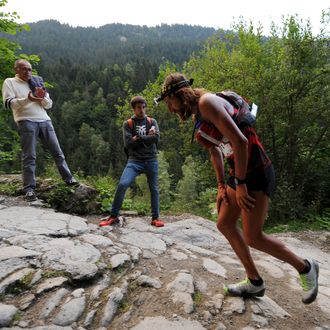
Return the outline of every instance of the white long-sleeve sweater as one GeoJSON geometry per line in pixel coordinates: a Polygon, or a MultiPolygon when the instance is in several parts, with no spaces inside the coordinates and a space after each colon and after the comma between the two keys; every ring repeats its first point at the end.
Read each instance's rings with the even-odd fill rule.
{"type": "Polygon", "coordinates": [[[30,91],[31,91],[27,82],[21,79],[17,75],[13,78],[7,78],[4,82],[2,88],[3,103],[6,109],[11,109],[13,112],[14,121],[17,122],[24,120],[28,120],[38,122],[42,121],[51,120],[47,113],[45,109],[50,109],[52,106],[52,101],[47,92],[44,98],[41,102],[33,102],[29,100],[28,95],[30,91]]]}

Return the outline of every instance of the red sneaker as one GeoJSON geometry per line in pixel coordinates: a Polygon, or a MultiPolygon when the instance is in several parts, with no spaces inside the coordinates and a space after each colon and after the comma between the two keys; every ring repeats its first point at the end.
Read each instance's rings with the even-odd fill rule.
{"type": "Polygon", "coordinates": [[[155,219],[151,221],[151,225],[157,227],[162,227],[166,224],[161,220],[159,219],[155,219]]]}
{"type": "Polygon", "coordinates": [[[100,227],[113,225],[114,224],[118,222],[119,222],[119,218],[114,216],[111,216],[105,220],[101,221],[99,224],[100,227]]]}

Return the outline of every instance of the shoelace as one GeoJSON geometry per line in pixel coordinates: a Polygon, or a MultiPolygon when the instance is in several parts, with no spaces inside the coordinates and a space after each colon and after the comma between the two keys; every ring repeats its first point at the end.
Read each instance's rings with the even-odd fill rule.
{"type": "Polygon", "coordinates": [[[309,279],[306,274],[301,274],[300,277],[302,286],[304,291],[308,291],[312,288],[313,288],[315,284],[314,285],[314,281],[312,277],[309,281],[309,279]]]}
{"type": "Polygon", "coordinates": [[[251,284],[248,278],[247,278],[242,281],[236,284],[236,286],[241,286],[247,284],[251,284]]]}

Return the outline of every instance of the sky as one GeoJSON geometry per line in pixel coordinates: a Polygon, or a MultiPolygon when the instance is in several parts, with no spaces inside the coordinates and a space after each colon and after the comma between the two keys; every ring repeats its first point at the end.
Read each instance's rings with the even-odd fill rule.
{"type": "Polygon", "coordinates": [[[137,25],[156,26],[163,23],[170,24],[186,24],[217,28],[230,29],[233,23],[237,22],[241,15],[246,22],[252,20],[255,26],[260,22],[266,35],[268,32],[272,21],[281,26],[282,16],[298,14],[299,18],[304,20],[309,19],[313,28],[313,33],[318,33],[320,29],[320,23],[322,10],[326,10],[330,8],[329,0],[243,0],[125,0],[8,0],[7,5],[3,8],[4,12],[17,12],[21,18],[17,22],[24,23],[30,23],[46,19],[53,19],[71,26],[80,26],[85,27],[89,26],[98,27],[106,24],[119,23],[137,25]]]}

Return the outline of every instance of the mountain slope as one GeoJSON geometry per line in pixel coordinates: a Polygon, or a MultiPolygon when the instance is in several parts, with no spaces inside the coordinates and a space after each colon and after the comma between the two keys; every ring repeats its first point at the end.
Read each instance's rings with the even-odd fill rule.
{"type": "Polygon", "coordinates": [[[139,26],[124,24],[109,24],[98,28],[88,27],[72,27],[66,24],[62,24],[53,20],[45,20],[34,23],[29,23],[30,31],[24,31],[14,36],[10,36],[6,35],[6,37],[19,43],[22,47],[22,51],[26,53],[34,53],[40,55],[42,59],[49,63],[58,61],[61,58],[68,58],[72,60],[86,62],[93,62],[96,64],[111,64],[116,63],[120,65],[142,58],[147,60],[160,61],[168,60],[175,63],[181,63],[187,59],[193,51],[197,51],[206,39],[215,33],[215,29],[197,26],[181,25],[169,25],[163,24],[156,27],[139,26]]]}

